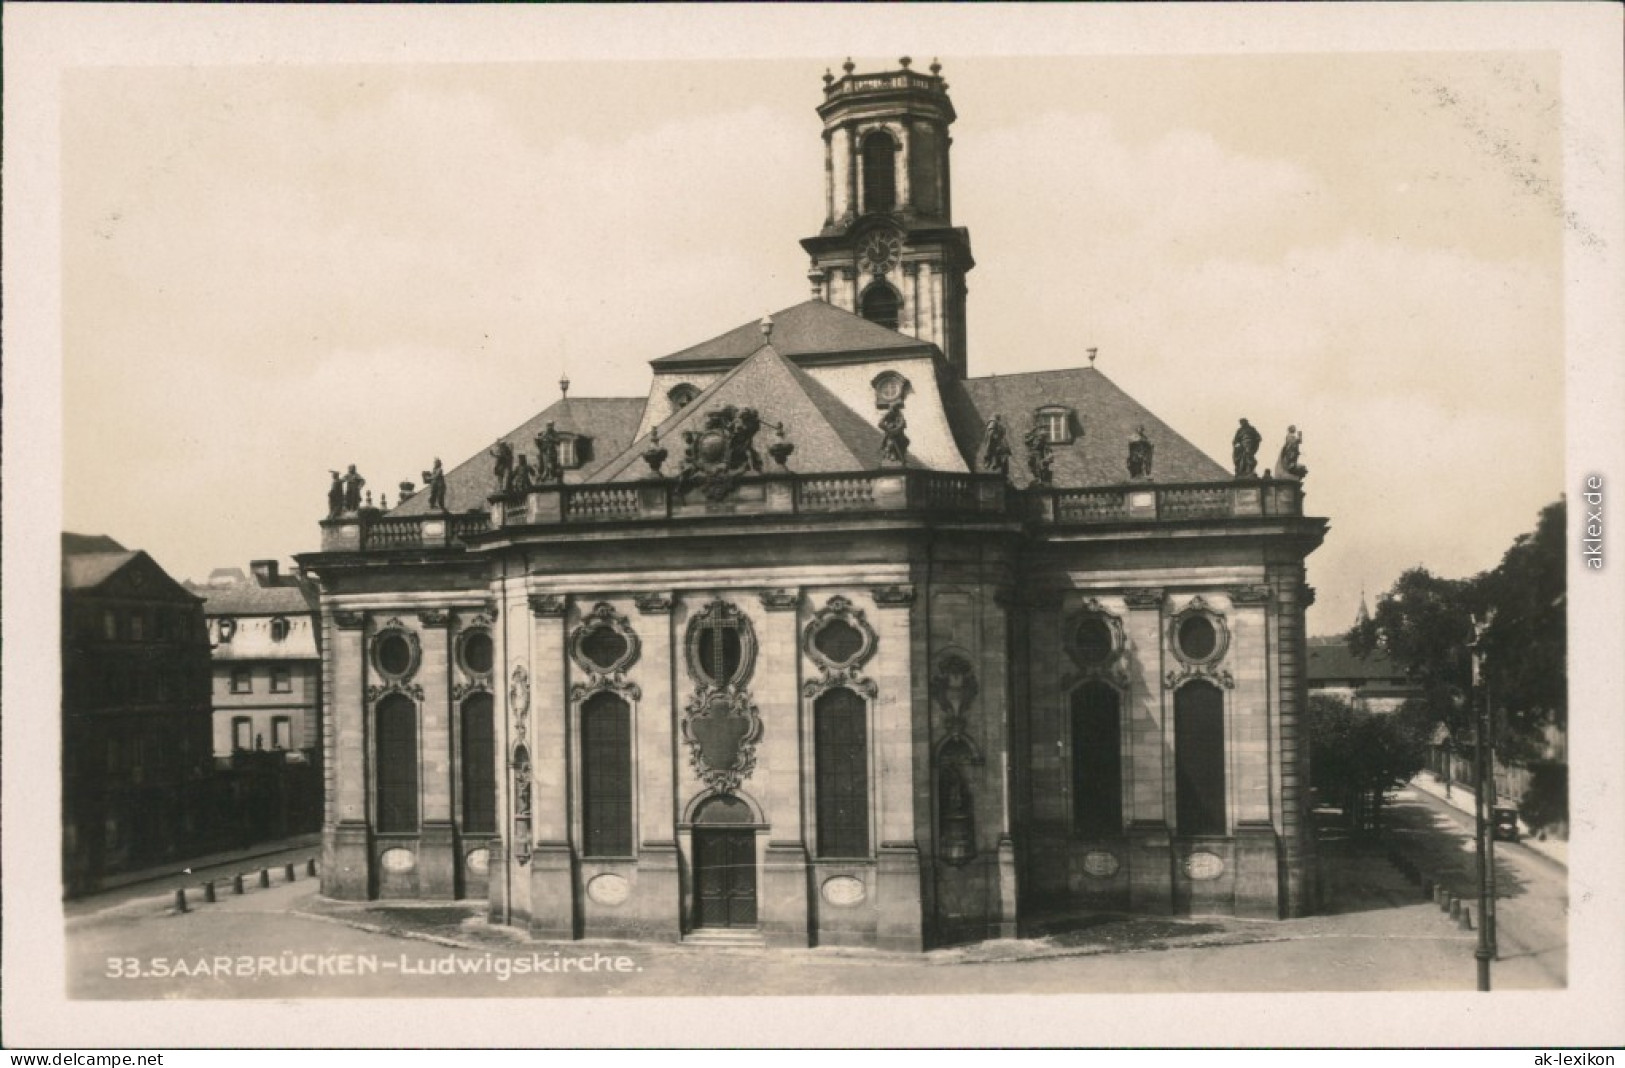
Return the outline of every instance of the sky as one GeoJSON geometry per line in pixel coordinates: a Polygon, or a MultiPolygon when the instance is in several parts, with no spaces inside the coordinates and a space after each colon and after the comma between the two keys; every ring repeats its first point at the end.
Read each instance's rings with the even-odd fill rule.
{"type": "MultiPolygon", "coordinates": [[[[844,55],[807,58],[113,66],[72,69],[63,80],[61,126],[63,525],[145,549],[178,578],[316,549],[330,470],[355,463],[375,490],[417,479],[438,455],[450,468],[553,401],[567,373],[572,396],[644,395],[649,361],[806,298],[806,256],[797,242],[822,224],[821,75],[844,55]]],[[[1302,429],[1308,510],[1331,518],[1331,534],[1310,560],[1311,633],[1335,633],[1411,565],[1458,577],[1489,567],[1564,489],[1564,249],[1565,231],[1563,106],[1554,52],[994,57],[941,55],[959,120],[953,128],[954,219],[972,235],[968,333],[973,376],[1079,365],[1097,347],[1099,369],[1221,463],[1241,416],[1265,433],[1260,466],[1269,466],[1289,423],[1302,429]]],[[[896,68],[895,54],[856,55],[860,72],[896,68]]]]}

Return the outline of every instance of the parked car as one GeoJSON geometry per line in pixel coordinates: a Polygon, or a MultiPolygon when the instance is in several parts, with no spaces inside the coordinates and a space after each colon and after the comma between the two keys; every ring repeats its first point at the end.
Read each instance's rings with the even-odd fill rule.
{"type": "Polygon", "coordinates": [[[1518,810],[1515,806],[1497,805],[1492,807],[1492,834],[1496,839],[1517,842],[1520,837],[1518,810]]]}

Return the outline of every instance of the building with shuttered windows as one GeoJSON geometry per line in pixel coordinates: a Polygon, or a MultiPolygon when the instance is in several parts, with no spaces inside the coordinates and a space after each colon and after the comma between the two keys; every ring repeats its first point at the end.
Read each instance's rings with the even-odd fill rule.
{"type": "Polygon", "coordinates": [[[443,505],[420,492],[389,511],[346,511],[321,523],[321,549],[299,558],[321,589],[326,799],[324,893],[341,898],[483,899],[493,920],[547,939],[607,937],[910,949],[1017,933],[1031,917],[1090,909],[1292,917],[1315,907],[1316,883],[1304,740],[1306,560],[1327,524],[1305,514],[1301,483],[1225,469],[1092,368],[973,377],[964,317],[970,234],[953,222],[948,128],[956,118],[939,71],[898,70],[827,78],[820,107],[826,151],[822,227],[806,240],[809,298],[653,361],[646,397],[562,399],[446,475],[443,505]]]}

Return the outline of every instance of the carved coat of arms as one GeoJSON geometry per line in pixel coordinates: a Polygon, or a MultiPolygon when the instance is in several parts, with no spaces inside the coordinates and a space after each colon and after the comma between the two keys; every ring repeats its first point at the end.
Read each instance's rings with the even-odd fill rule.
{"type": "Polygon", "coordinates": [[[703,487],[705,498],[719,502],[733,492],[740,478],[749,473],[761,473],[763,466],[761,457],[752,442],[761,425],[758,412],[753,408],[738,408],[728,405],[707,412],[703,428],[684,432],[685,450],[684,465],[677,477],[677,491],[683,495],[696,486],[703,487]]]}

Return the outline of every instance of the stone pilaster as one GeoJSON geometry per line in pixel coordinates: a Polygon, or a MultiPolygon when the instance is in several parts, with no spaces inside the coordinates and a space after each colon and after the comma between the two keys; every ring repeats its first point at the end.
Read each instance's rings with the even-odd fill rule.
{"type": "Polygon", "coordinates": [[[765,613],[759,630],[760,646],[757,677],[773,683],[756,687],[758,706],[764,722],[762,749],[767,776],[766,817],[771,826],[762,868],[761,916],[763,933],[770,945],[809,946],[808,851],[806,847],[802,807],[803,761],[801,726],[799,623],[801,596],[797,589],[762,591],[760,599],[765,613]]]}
{"type": "Polygon", "coordinates": [[[569,761],[570,743],[566,689],[568,681],[564,598],[553,595],[531,596],[531,661],[532,665],[530,729],[534,785],[532,814],[535,845],[530,865],[530,932],[535,938],[570,939],[577,936],[577,909],[574,894],[574,854],[570,839],[571,818],[569,761]]]}
{"type": "Polygon", "coordinates": [[[367,794],[369,759],[365,691],[367,672],[363,614],[340,609],[331,611],[333,676],[329,702],[332,712],[332,762],[335,782],[332,826],[324,840],[323,894],[337,899],[360,900],[373,896],[367,794]]]}
{"type": "Polygon", "coordinates": [[[420,611],[422,661],[417,676],[425,692],[421,717],[421,764],[420,799],[422,819],[417,863],[420,895],[432,899],[455,898],[460,865],[455,848],[455,834],[452,816],[452,748],[450,614],[444,610],[420,611]]]}
{"type": "Polygon", "coordinates": [[[877,637],[877,654],[869,673],[879,687],[872,718],[876,775],[871,789],[876,803],[879,840],[877,855],[877,945],[884,949],[920,951],[924,945],[920,857],[915,835],[915,762],[913,727],[913,667],[909,653],[914,612],[924,613],[925,605],[916,605],[913,586],[892,586],[875,589],[876,612],[871,618],[877,637]]]}
{"type": "Polygon", "coordinates": [[[1318,875],[1313,823],[1308,811],[1309,741],[1303,722],[1307,712],[1307,695],[1303,568],[1301,563],[1270,566],[1270,585],[1274,588],[1279,644],[1277,662],[1279,666],[1280,802],[1282,837],[1282,865],[1285,885],[1281,906],[1282,917],[1291,918],[1312,912],[1318,904],[1318,875]]]}
{"type": "Polygon", "coordinates": [[[643,694],[637,705],[638,785],[638,863],[635,893],[638,919],[650,940],[677,941],[681,936],[681,895],[678,846],[674,832],[678,807],[673,761],[676,749],[674,711],[677,703],[672,686],[674,649],[671,622],[672,597],[662,594],[639,595],[636,613],[629,620],[641,639],[642,658],[634,668],[643,694]]]}

